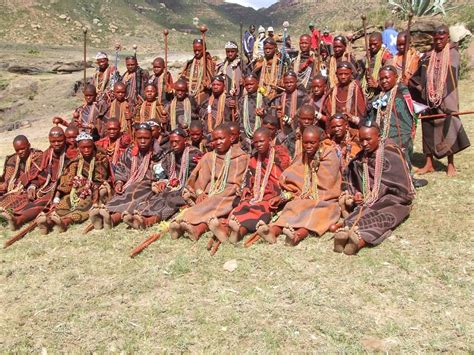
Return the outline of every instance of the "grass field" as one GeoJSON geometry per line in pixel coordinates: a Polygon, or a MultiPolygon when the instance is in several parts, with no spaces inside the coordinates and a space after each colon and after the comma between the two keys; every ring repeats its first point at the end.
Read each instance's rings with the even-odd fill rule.
{"type": "MultiPolygon", "coordinates": [[[[471,147],[457,156],[458,176],[448,179],[442,170],[428,176],[429,185],[419,191],[411,216],[386,242],[376,248],[363,250],[355,258],[333,253],[331,235],[307,240],[295,248],[259,243],[248,249],[224,245],[212,258],[206,249],[207,237],[196,243],[186,240],[171,241],[167,236],[155,243],[133,260],[128,257],[130,250],[151,232],[130,231],[121,226],[110,232],[94,232],[82,236],[82,226],[76,226],[64,234],[53,233],[43,238],[35,231],[13,246],[0,252],[0,347],[3,352],[74,352],[142,352],[204,352],[208,353],[235,352],[359,352],[370,351],[415,352],[474,352],[473,260],[474,222],[474,151],[471,147]],[[237,269],[231,273],[222,267],[228,260],[237,260],[237,269]]],[[[474,96],[470,83],[461,82],[462,109],[474,109],[474,96]]],[[[19,131],[3,134],[0,153],[6,154],[12,137],[19,131]]],[[[463,119],[468,134],[474,141],[474,115],[463,119]]],[[[27,129],[26,134],[48,130],[46,124],[27,129]]],[[[1,233],[2,243],[13,234],[3,229],[1,233]]],[[[34,143],[39,143],[40,134],[35,134],[34,143]]],[[[417,138],[419,151],[421,130],[417,138]]]]}

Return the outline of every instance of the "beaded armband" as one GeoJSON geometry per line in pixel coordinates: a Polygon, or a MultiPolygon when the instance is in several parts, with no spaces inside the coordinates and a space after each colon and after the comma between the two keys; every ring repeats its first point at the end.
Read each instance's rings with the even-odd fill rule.
{"type": "Polygon", "coordinates": [[[280,195],[283,200],[288,201],[289,201],[294,197],[292,193],[287,191],[282,191],[280,195]]]}

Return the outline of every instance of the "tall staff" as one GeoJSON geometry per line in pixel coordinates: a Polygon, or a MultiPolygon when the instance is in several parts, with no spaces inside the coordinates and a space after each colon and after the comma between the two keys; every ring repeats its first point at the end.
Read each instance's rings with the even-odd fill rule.
{"type": "MultiPolygon", "coordinates": [[[[205,25],[201,25],[199,31],[200,29],[201,34],[201,38],[203,43],[203,57],[204,61],[203,66],[203,80],[207,75],[207,54],[206,37],[206,33],[208,29],[205,25]]],[[[200,89],[198,88],[197,88],[198,90],[200,89]]]]}
{"type": "Polygon", "coordinates": [[[365,44],[366,62],[366,75],[367,81],[370,76],[370,57],[368,41],[367,32],[367,19],[366,15],[362,15],[361,18],[363,23],[364,37],[365,44]]]}
{"type": "Polygon", "coordinates": [[[166,29],[163,31],[164,37],[164,53],[165,58],[164,59],[165,63],[164,68],[164,73],[165,87],[169,86],[168,85],[167,74],[168,76],[168,39],[169,31],[170,30],[166,29]]]}
{"type": "Polygon", "coordinates": [[[411,26],[413,15],[411,11],[408,16],[408,21],[405,44],[405,50],[403,55],[402,64],[402,81],[405,79],[406,65],[408,54],[410,47],[411,36],[410,32],[411,30],[411,26]]]}
{"type": "Polygon", "coordinates": [[[83,62],[84,68],[83,67],[84,74],[83,72],[84,88],[86,85],[86,79],[87,73],[86,75],[87,67],[87,28],[84,27],[83,30],[84,37],[83,50],[83,62]]]}
{"type": "Polygon", "coordinates": [[[243,24],[241,20],[240,23],[240,45],[238,46],[241,50],[240,51],[240,65],[241,73],[243,74],[244,67],[243,66],[243,57],[244,53],[243,42],[243,24]]]}
{"type": "Polygon", "coordinates": [[[281,78],[283,73],[283,68],[284,62],[286,58],[287,53],[286,52],[286,42],[289,24],[288,20],[283,23],[283,29],[284,27],[283,34],[283,43],[281,51],[281,58],[278,75],[278,82],[281,78]]]}

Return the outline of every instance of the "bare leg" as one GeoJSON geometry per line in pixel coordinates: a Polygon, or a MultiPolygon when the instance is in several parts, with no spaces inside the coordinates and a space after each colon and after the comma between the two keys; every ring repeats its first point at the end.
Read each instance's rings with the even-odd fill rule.
{"type": "Polygon", "coordinates": [[[287,236],[285,242],[287,245],[294,246],[298,245],[299,243],[309,235],[309,231],[305,228],[301,228],[294,230],[290,228],[283,228],[283,233],[287,236]]]}
{"type": "Polygon", "coordinates": [[[192,225],[186,222],[181,222],[181,226],[189,235],[191,240],[196,241],[198,241],[202,234],[206,232],[208,227],[206,223],[201,223],[197,225],[192,225]]]}
{"type": "Polygon", "coordinates": [[[344,254],[349,255],[356,255],[360,249],[361,249],[366,245],[365,241],[361,238],[354,232],[352,232],[349,236],[349,238],[343,250],[344,254]]]}
{"type": "Polygon", "coordinates": [[[447,174],[450,178],[451,177],[455,176],[457,172],[454,163],[454,155],[448,155],[448,159],[447,174]]]}
{"type": "Polygon", "coordinates": [[[259,224],[261,225],[257,225],[257,233],[270,244],[275,244],[277,240],[277,237],[281,234],[282,230],[282,228],[274,225],[270,226],[264,223],[259,224]]]}
{"type": "Polygon", "coordinates": [[[218,218],[211,218],[209,221],[209,228],[214,235],[220,242],[224,242],[228,240],[229,231],[229,227],[225,226],[218,218]]]}
{"type": "Polygon", "coordinates": [[[430,154],[429,153],[426,157],[426,161],[424,167],[421,168],[416,171],[417,174],[421,175],[433,172],[436,170],[434,170],[433,161],[433,156],[430,154]]]}

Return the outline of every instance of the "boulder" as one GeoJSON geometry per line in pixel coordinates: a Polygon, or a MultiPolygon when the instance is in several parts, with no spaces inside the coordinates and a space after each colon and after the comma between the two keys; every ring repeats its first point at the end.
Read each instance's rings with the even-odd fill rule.
{"type": "Polygon", "coordinates": [[[30,66],[14,65],[10,65],[12,66],[8,66],[7,71],[11,73],[27,75],[32,75],[42,73],[46,72],[45,71],[45,70],[41,68],[30,66]]]}
{"type": "MultiPolygon", "coordinates": [[[[51,71],[58,73],[70,73],[74,72],[81,71],[84,69],[83,61],[75,61],[73,62],[58,62],[54,63],[51,69],[51,71]]],[[[91,68],[93,67],[92,62],[93,61],[88,61],[87,64],[87,68],[91,68]]]]}

